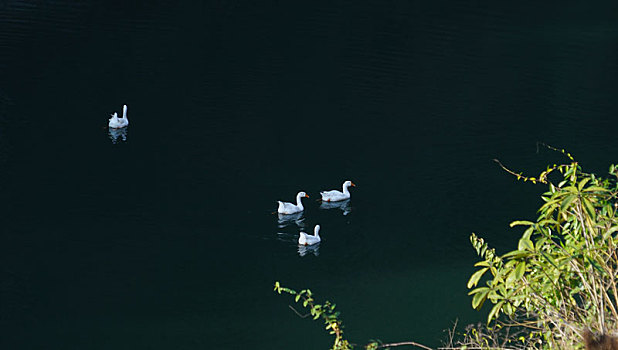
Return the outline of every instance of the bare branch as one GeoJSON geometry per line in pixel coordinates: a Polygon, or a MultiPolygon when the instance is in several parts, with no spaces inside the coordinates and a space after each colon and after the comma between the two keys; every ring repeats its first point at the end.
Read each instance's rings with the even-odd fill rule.
{"type": "Polygon", "coordinates": [[[378,349],[381,348],[393,347],[404,346],[408,345],[417,347],[428,350],[433,350],[433,349],[423,345],[415,342],[410,341],[408,342],[402,342],[394,343],[382,344],[377,347],[378,349]]]}
{"type": "Polygon", "coordinates": [[[301,315],[297,310],[292,307],[294,306],[288,305],[291,310],[295,312],[298,316],[302,318],[306,318],[306,317],[310,316],[310,313],[304,314],[306,315],[301,315]]]}

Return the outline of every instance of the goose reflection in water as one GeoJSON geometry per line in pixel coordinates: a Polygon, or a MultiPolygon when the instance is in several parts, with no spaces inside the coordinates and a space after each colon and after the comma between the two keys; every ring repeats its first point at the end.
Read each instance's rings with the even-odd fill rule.
{"type": "Polygon", "coordinates": [[[352,210],[351,204],[350,203],[350,199],[347,200],[335,202],[327,202],[323,201],[320,205],[320,209],[338,209],[342,210],[344,216],[349,214],[352,210]]]}
{"type": "Polygon", "coordinates": [[[313,253],[315,256],[319,256],[319,248],[320,244],[318,243],[319,244],[309,245],[308,246],[300,245],[298,247],[298,252],[301,257],[303,257],[308,254],[313,253]]]}
{"type": "Polygon", "coordinates": [[[278,227],[280,228],[284,228],[291,225],[295,224],[296,225],[300,228],[305,228],[305,224],[304,222],[305,218],[303,216],[303,212],[297,212],[299,213],[289,214],[278,214],[278,227]]]}
{"type": "Polygon", "coordinates": [[[127,140],[127,128],[119,128],[121,129],[115,128],[109,128],[109,137],[113,144],[116,144],[121,141],[126,142],[127,140]]]}
{"type": "Polygon", "coordinates": [[[281,242],[282,242],[291,247],[296,247],[298,254],[302,257],[308,254],[314,254],[315,256],[319,256],[319,251],[320,243],[304,246],[306,245],[298,245],[299,234],[295,233],[277,232],[277,236],[276,239],[281,242]]]}

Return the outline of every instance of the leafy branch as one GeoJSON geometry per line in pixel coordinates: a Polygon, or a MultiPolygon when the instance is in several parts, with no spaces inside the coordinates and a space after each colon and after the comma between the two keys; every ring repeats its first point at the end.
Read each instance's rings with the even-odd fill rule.
{"type": "MultiPolygon", "coordinates": [[[[521,172],[517,173],[504,165],[497,159],[493,159],[503,170],[517,178],[517,180],[529,181],[534,184],[538,183],[549,184],[548,177],[552,172],[557,170],[561,173],[564,174],[572,168],[578,170],[577,163],[571,154],[564,149],[559,149],[541,142],[537,142],[537,154],[538,152],[538,147],[542,146],[551,150],[562,154],[571,161],[569,164],[554,164],[551,166],[547,166],[546,170],[545,170],[538,175],[538,177],[526,176],[521,172]]],[[[569,176],[575,176],[575,172],[567,174],[569,176]]]]}
{"type": "Polygon", "coordinates": [[[303,307],[309,308],[310,314],[313,318],[315,320],[322,318],[329,333],[334,335],[335,339],[331,350],[350,350],[352,347],[348,340],[345,339],[341,320],[339,320],[339,312],[335,311],[336,305],[328,301],[323,304],[317,304],[313,298],[312,292],[308,289],[302,290],[300,292],[281,286],[279,282],[275,282],[274,290],[279,294],[286,293],[294,296],[295,303],[302,302],[303,307]]]}
{"type": "MultiPolygon", "coordinates": [[[[281,286],[280,282],[275,282],[274,290],[279,294],[285,293],[293,296],[296,303],[302,303],[302,306],[309,309],[309,314],[303,315],[301,314],[291,306],[290,307],[299,317],[304,318],[311,316],[315,320],[321,318],[324,322],[326,330],[329,330],[329,334],[334,335],[335,339],[331,350],[352,350],[355,346],[343,337],[344,335],[342,322],[339,318],[340,313],[335,311],[336,305],[327,300],[324,304],[319,304],[314,300],[312,292],[308,289],[302,290],[298,292],[292,289],[281,286]]],[[[363,347],[367,350],[373,350],[403,346],[413,346],[427,350],[434,350],[419,343],[410,341],[406,342],[388,343],[383,343],[378,340],[374,340],[363,347]]]]}

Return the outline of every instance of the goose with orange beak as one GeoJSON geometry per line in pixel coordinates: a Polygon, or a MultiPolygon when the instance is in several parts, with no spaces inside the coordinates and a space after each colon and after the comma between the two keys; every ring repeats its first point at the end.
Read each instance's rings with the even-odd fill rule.
{"type": "Polygon", "coordinates": [[[353,182],[348,180],[343,183],[343,191],[334,190],[326,191],[320,191],[322,201],[327,202],[342,201],[350,198],[349,187],[354,187],[356,186],[353,182]]]}
{"type": "Polygon", "coordinates": [[[278,208],[277,212],[280,214],[293,214],[298,213],[303,211],[304,209],[303,205],[301,201],[301,198],[309,198],[309,197],[306,193],[301,191],[297,194],[296,199],[297,204],[295,204],[287,202],[278,201],[278,208]]]}
{"type": "Polygon", "coordinates": [[[321,225],[316,225],[314,229],[314,234],[310,235],[304,232],[300,232],[298,243],[300,245],[306,246],[316,244],[320,242],[321,241],[321,237],[319,236],[320,226],[321,225]]]}

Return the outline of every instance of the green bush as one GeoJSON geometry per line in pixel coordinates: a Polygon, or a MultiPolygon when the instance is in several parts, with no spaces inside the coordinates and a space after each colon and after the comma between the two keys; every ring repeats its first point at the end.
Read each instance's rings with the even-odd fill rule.
{"type": "Polygon", "coordinates": [[[512,171],[500,164],[507,171],[521,180],[545,185],[549,188],[541,197],[544,202],[538,210],[539,216],[533,221],[513,221],[511,227],[522,226],[526,227],[515,250],[499,255],[474,233],[469,239],[482,260],[474,265],[480,269],[473,273],[468,282],[473,307],[479,310],[487,300],[493,305],[488,314],[487,321],[489,325],[516,326],[527,330],[526,343],[536,348],[581,348],[582,336],[587,328],[605,334],[616,328],[618,320],[618,288],[616,281],[618,274],[618,256],[616,251],[618,220],[616,216],[617,175],[618,165],[610,166],[609,177],[603,178],[584,172],[572,156],[563,150],[558,150],[568,157],[569,163],[550,166],[537,177],[527,177],[512,171]]]}

